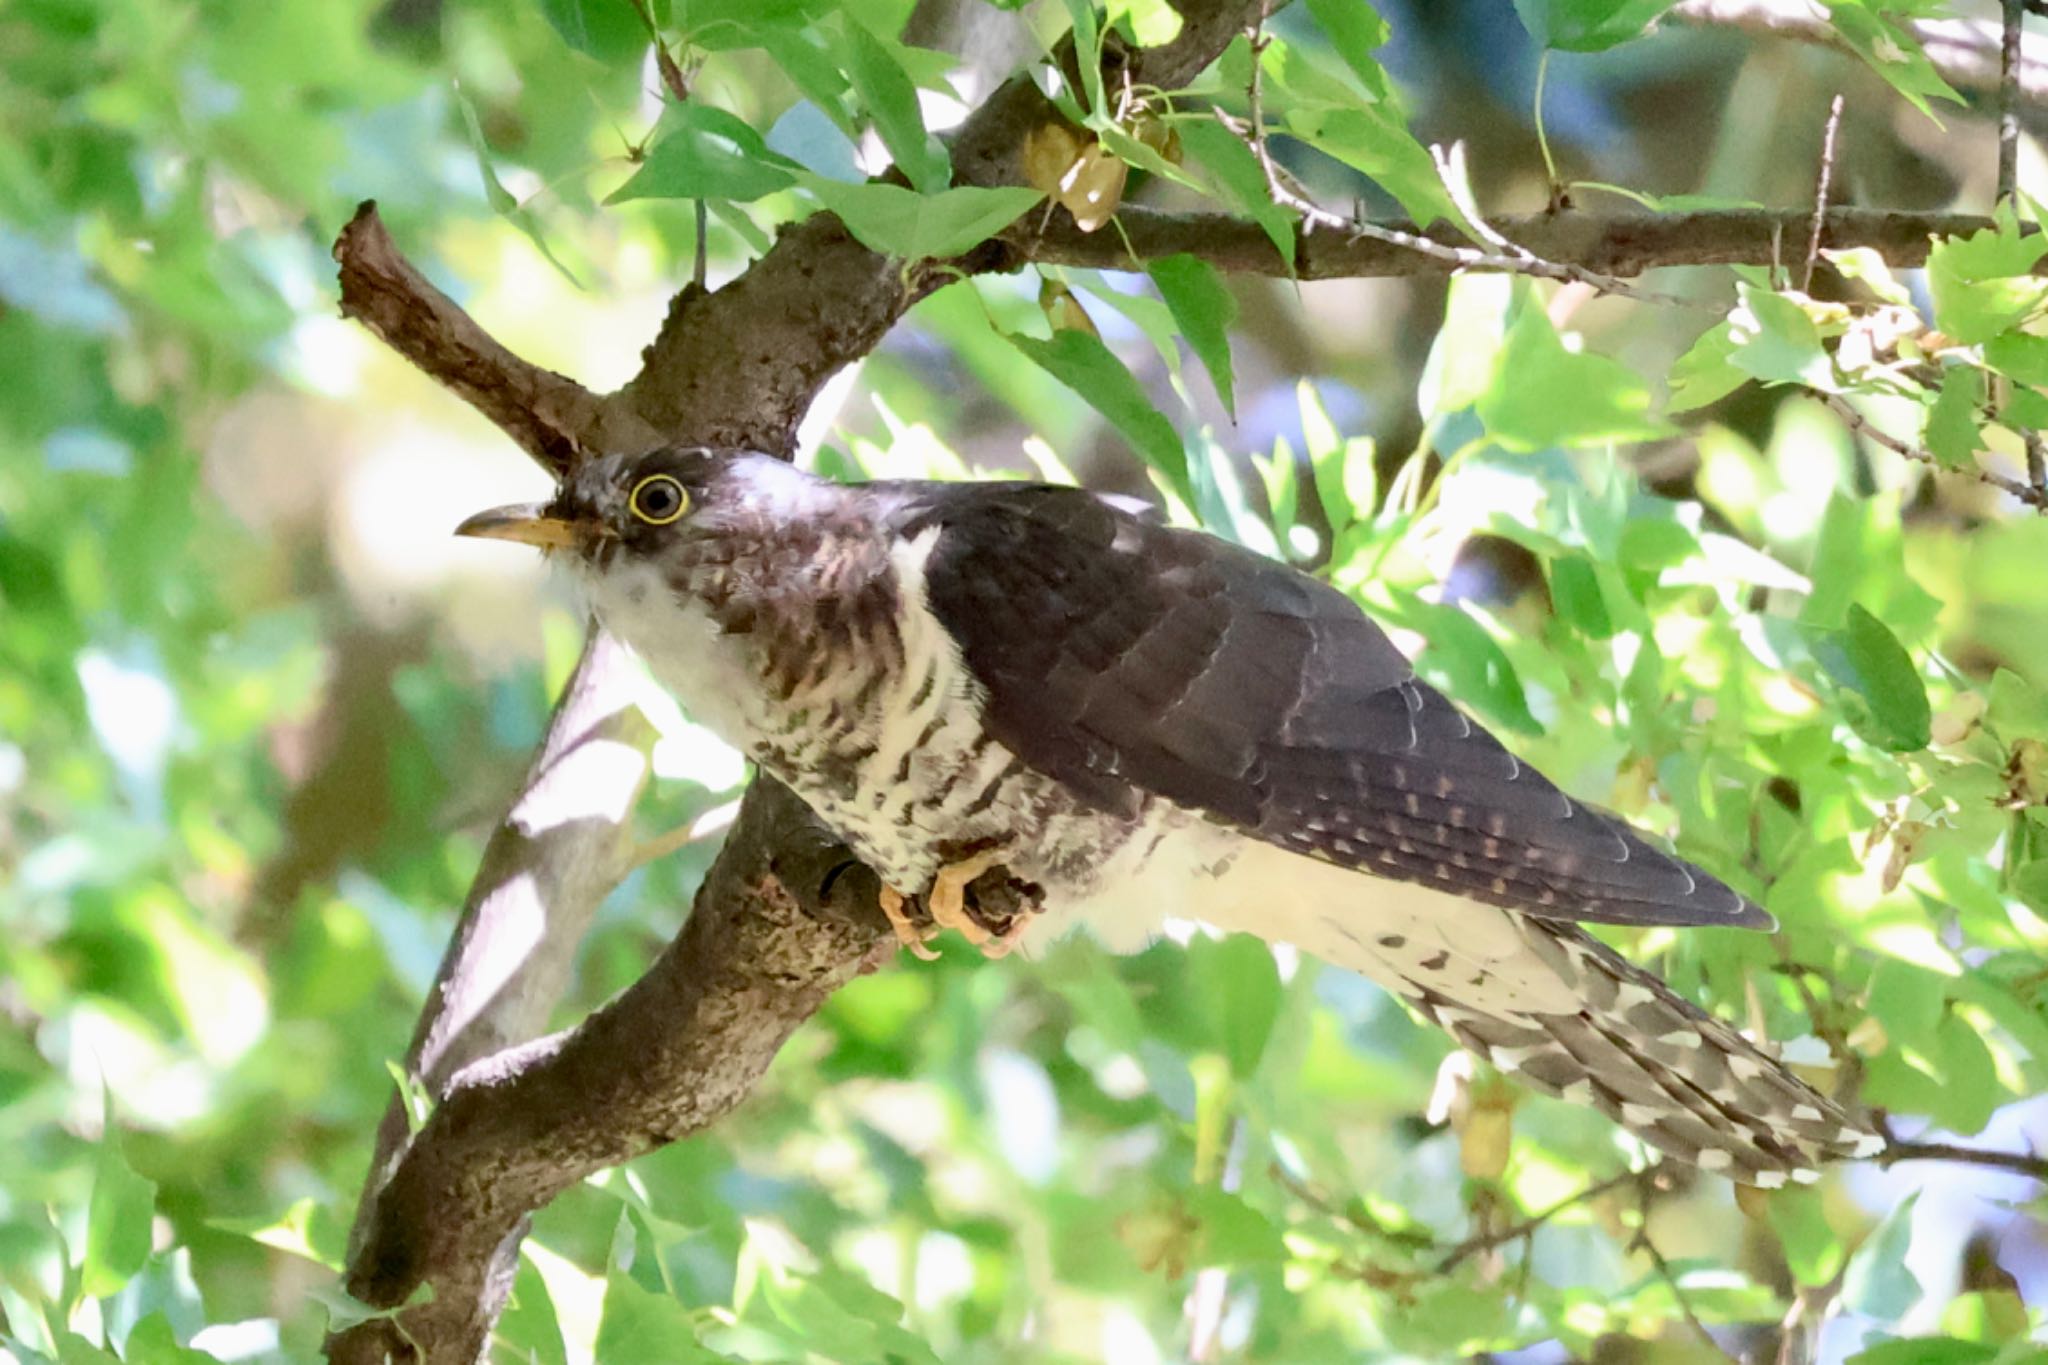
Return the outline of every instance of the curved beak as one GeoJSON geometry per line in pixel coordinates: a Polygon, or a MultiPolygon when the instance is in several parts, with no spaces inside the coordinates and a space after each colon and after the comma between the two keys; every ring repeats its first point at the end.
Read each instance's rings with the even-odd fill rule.
{"type": "Polygon", "coordinates": [[[579,542],[579,528],[576,523],[549,515],[541,502],[503,506],[478,513],[466,519],[455,530],[455,535],[515,541],[546,549],[572,547],[579,542]]]}

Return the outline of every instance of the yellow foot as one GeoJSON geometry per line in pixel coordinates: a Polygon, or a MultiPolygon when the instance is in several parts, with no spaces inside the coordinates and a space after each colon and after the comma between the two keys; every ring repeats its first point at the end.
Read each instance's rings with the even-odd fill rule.
{"type": "Polygon", "coordinates": [[[937,952],[927,947],[923,940],[923,934],[904,912],[905,897],[899,892],[884,883],[878,894],[879,905],[902,945],[923,960],[935,960],[938,956],[937,952]]]}
{"type": "Polygon", "coordinates": [[[926,903],[934,924],[956,930],[990,958],[1001,958],[1013,950],[1028,922],[1028,916],[1019,916],[1002,934],[993,934],[968,914],[964,905],[966,888],[978,877],[1004,860],[1003,849],[985,851],[939,869],[926,903]]]}

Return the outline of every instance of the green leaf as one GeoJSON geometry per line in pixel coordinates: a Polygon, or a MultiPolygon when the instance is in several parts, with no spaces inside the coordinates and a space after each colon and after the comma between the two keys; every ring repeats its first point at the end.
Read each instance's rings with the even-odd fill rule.
{"type": "Polygon", "coordinates": [[[1194,1265],[1239,1266],[1274,1264],[1286,1260],[1287,1251],[1279,1231],[1266,1216],[1250,1206],[1243,1198],[1206,1184],[1189,1190],[1188,1209],[1199,1222],[1200,1232],[1190,1259],[1194,1265]]]}
{"type": "Polygon", "coordinates": [[[1841,40],[1867,62],[1873,70],[1921,112],[1933,117],[1928,98],[1942,98],[1962,105],[1963,99],[1937,72],[1912,33],[1874,5],[1860,0],[1829,0],[1829,18],[1841,40]]]}
{"type": "Polygon", "coordinates": [[[1237,303],[1213,267],[1195,255],[1179,254],[1152,261],[1146,268],[1190,345],[1208,373],[1227,411],[1235,418],[1233,374],[1228,332],[1237,315],[1237,303]]]}
{"type": "Polygon", "coordinates": [[[1198,993],[1209,1005],[1208,1016],[1213,1022],[1216,1044],[1230,1064],[1232,1076],[1243,1082],[1255,1074],[1281,1006],[1282,988],[1270,948],[1262,940],[1245,934],[1231,934],[1219,940],[1200,935],[1189,943],[1189,966],[1198,993]]]}
{"type": "Polygon", "coordinates": [[[149,1257],[157,1186],[137,1173],[125,1161],[109,1097],[105,1106],[105,1128],[97,1149],[94,1180],[88,1208],[86,1239],[81,1276],[81,1292],[90,1297],[104,1297],[115,1293],[143,1268],[149,1257]]]}
{"type": "Polygon", "coordinates": [[[908,260],[941,259],[962,254],[1007,227],[1044,197],[1038,191],[1016,187],[989,188],[962,186],[928,196],[906,187],[877,182],[850,184],[808,174],[801,179],[805,187],[843,221],[857,239],[879,253],[908,260]]]}
{"type": "Polygon", "coordinates": [[[1841,1295],[1844,1307],[1884,1322],[1896,1322],[1921,1300],[1924,1290],[1904,1262],[1912,1237],[1912,1214],[1920,1193],[1916,1191],[1897,1204],[1857,1250],[1844,1270],[1841,1295]]]}
{"type": "Polygon", "coordinates": [[[1935,241],[1925,267],[1937,328],[1962,344],[1986,343],[2040,310],[2048,299],[2048,283],[2029,274],[2048,250],[2048,235],[2022,228],[2008,210],[2001,210],[1998,225],[1967,236],[1935,241]]]}
{"type": "Polygon", "coordinates": [[[753,127],[730,113],[695,101],[670,105],[663,114],[657,136],[637,171],[603,202],[610,204],[645,198],[702,198],[747,202],[796,184],[795,163],[771,150],[753,127]]]}
{"type": "Polygon", "coordinates": [[[1767,1213],[1792,1276],[1800,1285],[1815,1286],[1830,1283],[1842,1267],[1846,1250],[1827,1219],[1825,1207],[1818,1191],[1807,1186],[1788,1186],[1771,1194],[1767,1213]]]}
{"type": "Polygon", "coordinates": [[[1797,384],[1831,391],[1838,386],[1832,361],[1823,346],[1819,329],[1801,304],[1774,292],[1745,283],[1738,286],[1740,306],[1730,319],[1728,363],[1764,382],[1797,384]]]}
{"type": "Polygon", "coordinates": [[[1886,626],[1858,604],[1849,605],[1843,629],[1813,632],[1812,649],[1825,672],[1839,685],[1861,699],[1867,709],[1870,737],[1885,747],[1901,753],[1925,748],[1930,738],[1931,712],[1924,685],[1910,655],[1886,626]]]}
{"type": "Polygon", "coordinates": [[[477,159],[487,201],[495,212],[515,226],[556,270],[574,286],[581,288],[581,282],[554,253],[535,214],[506,189],[496,174],[486,139],[472,103],[458,94],[457,102],[463,114],[466,131],[477,159]]]}
{"type": "Polygon", "coordinates": [[[1932,1041],[1942,1085],[1940,1102],[1932,1114],[1942,1127],[1967,1136],[1981,1132],[1997,1108],[2014,1097],[2000,1081],[1996,1063],[1983,1037],[1961,1015],[1951,1012],[1944,1017],[1932,1041]]]}
{"type": "Polygon", "coordinates": [[[162,1313],[153,1313],[134,1324],[122,1346],[123,1365],[219,1365],[217,1358],[209,1353],[179,1345],[173,1326],[162,1313]]]}
{"type": "Polygon", "coordinates": [[[1071,20],[1076,64],[1079,68],[1086,112],[1093,114],[1106,114],[1102,77],[1102,48],[1104,35],[1094,0],[1064,0],[1071,20]]]}
{"type": "Polygon", "coordinates": [[[1532,37],[1545,47],[1580,52],[1602,51],[1638,36],[1653,19],[1671,7],[1672,0],[1515,0],[1515,10],[1532,37]]]}
{"type": "Polygon", "coordinates": [[[860,101],[871,114],[876,131],[895,162],[917,190],[930,195],[944,189],[951,181],[950,157],[943,143],[926,131],[914,82],[897,57],[858,19],[849,14],[844,17],[841,53],[845,70],[860,101]]]}
{"type": "MultiPolygon", "coordinates": [[[[1991,1365],[2002,1358],[2000,1347],[1991,1344],[1948,1338],[1917,1337],[1912,1339],[1894,1340],[1870,1347],[1849,1358],[1845,1365],[1991,1365]]],[[[2022,1356],[2017,1365],[2039,1365],[2037,1361],[2022,1356]]]]}
{"type": "Polygon", "coordinates": [[[1408,130],[1405,123],[1383,106],[1297,107],[1288,112],[1287,121],[1290,131],[1325,153],[1364,173],[1392,195],[1415,221],[1425,227],[1439,219],[1463,221],[1440,178],[1430,154],[1408,130]]]}
{"type": "Polygon", "coordinates": [[[1731,324],[1723,321],[1704,333],[1674,364],[1668,375],[1669,394],[1665,411],[1672,414],[1695,410],[1717,401],[1750,381],[1753,374],[1734,363],[1737,343],[1731,324]]]}
{"type": "Polygon", "coordinates": [[[577,51],[609,63],[636,58],[646,49],[650,41],[648,31],[631,5],[613,0],[539,0],[539,7],[551,26],[565,43],[577,51]]]}
{"type": "Polygon", "coordinates": [[[1490,436],[1505,449],[1528,452],[1557,447],[1648,439],[1668,433],[1666,427],[1650,415],[1650,396],[1646,383],[1631,370],[1606,357],[1568,350],[1553,328],[1543,308],[1526,292],[1499,354],[1490,387],[1477,400],[1476,409],[1490,436]]]}
{"type": "Polygon", "coordinates": [[[1983,345],[1983,355],[1986,364],[2006,375],[2025,384],[2048,387],[2048,338],[2025,333],[2009,332],[1994,337],[1983,345]]]}
{"type": "Polygon", "coordinates": [[[1389,41],[1391,34],[1386,22],[1370,5],[1351,0],[1308,0],[1308,10],[1329,38],[1332,46],[1375,98],[1387,98],[1390,86],[1383,67],[1369,54],[1389,41]]]}
{"type": "Polygon", "coordinates": [[[1492,387],[1498,372],[1498,359],[1517,297],[1512,279],[1498,274],[1460,273],[1451,279],[1445,303],[1444,320],[1433,343],[1418,387],[1418,403],[1426,417],[1443,417],[1472,405],[1492,387]]]}
{"type": "Polygon", "coordinates": [[[1572,555],[1553,561],[1550,572],[1550,585],[1553,604],[1558,614],[1582,635],[1598,639],[1610,638],[1615,632],[1593,563],[1582,556],[1572,555]]]}
{"type": "Polygon", "coordinates": [[[593,1357],[610,1365],[704,1365],[731,1359],[700,1344],[691,1312],[685,1304],[670,1295],[654,1293],[642,1288],[628,1275],[615,1269],[607,1279],[603,1311],[593,1357]]]}
{"type": "Polygon", "coordinates": [[[1174,492],[1192,507],[1194,500],[1184,444],[1170,422],[1158,411],[1130,371],[1098,338],[1074,329],[1062,329],[1048,341],[1008,332],[1006,336],[1025,356],[1088,401],[1127,437],[1140,456],[1163,475],[1174,492]]]}
{"type": "Polygon", "coordinates": [[[1967,469],[1973,467],[1975,454],[1982,446],[1982,433],[1976,416],[1984,395],[1984,372],[1970,365],[1953,365],[1945,371],[1936,401],[1929,407],[1924,428],[1924,440],[1930,452],[1948,469],[1967,469]]]}
{"type": "Polygon", "coordinates": [[[1259,224],[1292,274],[1295,258],[1296,222],[1294,214],[1274,203],[1262,169],[1254,152],[1235,134],[1211,118],[1197,118],[1178,124],[1185,154],[1208,171],[1222,198],[1259,224]]]}
{"type": "Polygon", "coordinates": [[[1160,47],[1179,36],[1183,23],[1181,15],[1165,0],[1106,0],[1104,18],[1109,25],[1124,23],[1140,48],[1160,47]]]}

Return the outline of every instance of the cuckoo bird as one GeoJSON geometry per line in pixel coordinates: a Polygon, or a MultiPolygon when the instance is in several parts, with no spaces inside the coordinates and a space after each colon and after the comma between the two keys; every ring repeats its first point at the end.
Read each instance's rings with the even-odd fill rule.
{"type": "Polygon", "coordinates": [[[830,482],[763,454],[678,448],[586,461],[551,502],[479,513],[460,532],[537,544],[564,557],[586,583],[595,611],[694,716],[792,789],[880,876],[884,912],[911,947],[949,926],[994,955],[1084,924],[1113,950],[1140,947],[1170,915],[1286,942],[1372,979],[1478,1056],[1540,1091],[1596,1107],[1662,1151],[1759,1187],[1813,1179],[1818,1162],[1874,1154],[1882,1141],[1755,1044],[1586,932],[1580,923],[1768,929],[1769,915],[1723,882],[1565,794],[1416,676],[1407,659],[1349,597],[1311,576],[1200,532],[1165,527],[1081,489],[1016,482],[830,482]],[[980,897],[990,875],[1027,895],[980,897]]]}

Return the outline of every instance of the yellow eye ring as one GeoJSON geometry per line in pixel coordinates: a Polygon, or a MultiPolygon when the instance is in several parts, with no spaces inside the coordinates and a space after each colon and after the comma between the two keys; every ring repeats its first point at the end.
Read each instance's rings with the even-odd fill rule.
{"type": "Polygon", "coordinates": [[[680,519],[689,510],[690,498],[680,481],[668,474],[655,474],[643,478],[633,487],[628,500],[629,508],[640,521],[654,526],[669,525],[680,519]]]}

